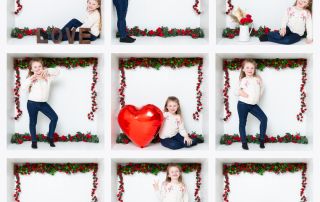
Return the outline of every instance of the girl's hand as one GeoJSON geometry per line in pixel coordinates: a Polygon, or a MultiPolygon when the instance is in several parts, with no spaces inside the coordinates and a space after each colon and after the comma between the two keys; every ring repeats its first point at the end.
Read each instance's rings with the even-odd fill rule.
{"type": "Polygon", "coordinates": [[[311,44],[313,41],[313,39],[306,39],[306,43],[309,44],[311,44]]]}
{"type": "Polygon", "coordinates": [[[178,124],[179,126],[181,122],[181,118],[179,114],[177,117],[176,115],[176,120],[178,124]]]}
{"type": "Polygon", "coordinates": [[[155,191],[159,191],[159,180],[154,180],[153,187],[155,191]]]}
{"type": "Polygon", "coordinates": [[[249,96],[247,93],[240,89],[239,92],[239,94],[241,97],[248,98],[249,96]]]}
{"type": "Polygon", "coordinates": [[[189,137],[184,137],[184,143],[186,143],[189,147],[192,143],[192,139],[189,137]]]}
{"type": "Polygon", "coordinates": [[[282,37],[285,36],[286,32],[286,28],[281,28],[280,30],[280,34],[282,37]]]}
{"type": "Polygon", "coordinates": [[[32,75],[30,78],[32,83],[36,82],[38,78],[37,77],[36,75],[32,75]]]}
{"type": "Polygon", "coordinates": [[[41,74],[41,75],[43,78],[47,78],[49,76],[48,69],[44,69],[41,74]]]}

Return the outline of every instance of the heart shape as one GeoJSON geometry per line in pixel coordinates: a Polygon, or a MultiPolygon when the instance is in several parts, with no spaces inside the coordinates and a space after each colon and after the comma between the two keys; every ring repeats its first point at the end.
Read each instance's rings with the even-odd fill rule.
{"type": "Polygon", "coordinates": [[[118,122],[121,128],[131,141],[142,148],[148,145],[153,140],[155,136],[158,132],[161,127],[163,120],[163,115],[161,110],[157,107],[151,104],[148,104],[139,109],[132,105],[125,105],[120,111],[118,115],[118,122]]]}

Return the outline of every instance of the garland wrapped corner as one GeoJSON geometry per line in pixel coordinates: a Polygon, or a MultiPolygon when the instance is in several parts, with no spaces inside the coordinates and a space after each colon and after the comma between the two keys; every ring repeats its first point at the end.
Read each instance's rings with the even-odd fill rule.
{"type": "Polygon", "coordinates": [[[120,59],[119,63],[120,79],[120,86],[118,90],[120,99],[119,101],[122,108],[125,104],[125,95],[126,81],[125,70],[130,70],[135,69],[138,67],[153,68],[159,70],[162,66],[166,66],[174,69],[178,69],[183,67],[190,68],[198,64],[198,75],[196,87],[196,96],[197,106],[196,110],[193,114],[193,120],[199,120],[200,113],[203,109],[202,100],[202,95],[201,86],[203,79],[203,74],[202,70],[203,66],[203,58],[129,58],[127,59],[120,59]]]}
{"type": "MultiPolygon", "coordinates": [[[[298,133],[295,134],[287,133],[285,135],[279,136],[281,135],[274,136],[270,136],[266,135],[265,138],[265,143],[287,143],[304,144],[308,144],[308,139],[306,136],[302,136],[298,133]]],[[[220,142],[220,144],[223,145],[230,145],[234,143],[240,143],[241,141],[241,137],[237,134],[232,135],[226,134],[225,134],[221,137],[220,142]]],[[[259,138],[259,134],[254,135],[256,136],[251,135],[247,135],[247,142],[250,143],[258,144],[260,143],[259,138]]]]}
{"type": "MultiPolygon", "coordinates": [[[[117,196],[118,202],[123,202],[123,195],[125,191],[124,186],[123,175],[131,175],[137,172],[146,174],[149,173],[156,175],[161,172],[166,172],[166,171],[168,164],[163,164],[141,163],[137,163],[139,164],[131,163],[127,163],[129,164],[121,165],[123,164],[118,164],[117,169],[117,174],[119,179],[119,183],[117,196]]],[[[194,199],[196,202],[200,202],[201,200],[199,193],[201,185],[201,164],[197,163],[193,163],[185,164],[180,163],[178,164],[181,168],[183,173],[184,173],[196,172],[196,186],[194,194],[194,199]]]]}
{"type": "MultiPolygon", "coordinates": [[[[96,100],[97,96],[96,86],[98,79],[98,70],[97,72],[98,58],[42,58],[45,67],[52,68],[59,66],[66,67],[64,68],[71,69],[81,67],[88,67],[92,64],[92,82],[90,90],[91,90],[91,109],[87,116],[89,120],[94,120],[94,114],[98,109],[96,100]]],[[[24,70],[29,68],[29,63],[32,58],[24,58],[20,59],[15,59],[14,61],[15,79],[14,98],[16,109],[16,114],[14,118],[16,121],[20,118],[23,112],[20,107],[20,91],[21,83],[20,70],[22,69],[24,70]]]]}
{"type": "MultiPolygon", "coordinates": [[[[119,144],[127,144],[131,142],[132,141],[128,138],[126,134],[122,133],[121,133],[117,136],[116,143],[119,144]]],[[[204,142],[204,138],[202,134],[198,134],[194,132],[193,132],[188,136],[192,139],[197,139],[198,144],[199,143],[203,143],[204,142]]],[[[155,144],[160,142],[160,137],[158,135],[152,140],[152,144],[153,143],[155,144]]]]}
{"type": "MultiPolygon", "coordinates": [[[[132,27],[134,28],[128,28],[127,31],[128,35],[131,36],[142,37],[140,36],[156,37],[154,36],[165,38],[169,37],[184,36],[189,36],[193,38],[193,39],[204,38],[204,31],[200,28],[191,28],[181,29],[173,28],[169,29],[168,27],[159,27],[155,30],[141,29],[137,26],[132,27]]],[[[116,38],[117,36],[119,39],[120,35],[118,31],[116,34],[116,38]]]]}
{"type": "MultiPolygon", "coordinates": [[[[301,76],[302,74],[300,89],[299,88],[300,94],[300,110],[295,118],[300,122],[302,122],[304,118],[304,114],[307,110],[306,101],[306,94],[305,87],[307,79],[307,60],[302,58],[298,59],[254,59],[257,63],[257,69],[262,71],[266,68],[273,68],[277,70],[292,68],[297,68],[301,67],[301,76]]],[[[229,119],[232,113],[229,107],[229,97],[228,93],[230,88],[230,84],[229,71],[239,70],[244,59],[234,59],[230,60],[223,60],[223,69],[225,76],[223,92],[225,113],[227,115],[223,119],[225,122],[229,119]]]]}
{"type": "Polygon", "coordinates": [[[302,172],[302,179],[300,193],[300,201],[303,202],[307,202],[307,198],[305,194],[305,191],[307,183],[306,170],[307,172],[307,164],[305,163],[234,163],[232,164],[224,164],[223,166],[224,184],[224,191],[222,196],[224,202],[229,202],[229,201],[228,197],[231,190],[230,191],[230,186],[229,175],[237,175],[241,173],[241,172],[250,173],[256,173],[262,175],[266,172],[272,172],[278,175],[281,174],[291,172],[289,173],[302,172]]]}
{"type": "MultiPolygon", "coordinates": [[[[91,134],[90,132],[84,133],[78,132],[74,135],[69,134],[67,135],[61,135],[61,137],[58,133],[54,133],[54,134],[53,138],[54,142],[82,142],[95,143],[99,143],[99,139],[97,135],[91,134]]],[[[14,144],[21,144],[25,142],[32,141],[31,136],[29,133],[19,134],[21,133],[16,133],[12,135],[11,139],[11,143],[14,144]]],[[[47,140],[47,136],[43,134],[37,134],[36,139],[37,137],[37,142],[48,142],[47,140]]]]}
{"type": "Polygon", "coordinates": [[[15,201],[16,202],[20,202],[19,195],[20,197],[21,190],[21,186],[20,175],[29,175],[32,173],[45,173],[49,174],[53,176],[58,172],[64,173],[69,175],[71,174],[78,173],[82,173],[93,172],[92,179],[92,184],[93,186],[91,192],[91,202],[97,202],[98,200],[97,195],[96,197],[96,192],[98,184],[98,179],[97,175],[98,169],[98,164],[94,163],[73,163],[59,164],[39,163],[28,163],[24,164],[15,164],[14,167],[14,173],[16,180],[15,192],[13,196],[15,201]]]}

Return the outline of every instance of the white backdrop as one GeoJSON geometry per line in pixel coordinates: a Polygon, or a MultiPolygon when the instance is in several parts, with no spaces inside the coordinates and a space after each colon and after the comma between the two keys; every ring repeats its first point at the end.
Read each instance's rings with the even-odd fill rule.
{"type": "MultiPolygon", "coordinates": [[[[57,27],[61,27],[65,25],[70,19],[76,18],[81,21],[85,20],[87,0],[70,0],[66,1],[62,0],[54,0],[56,1],[48,0],[34,0],[30,1],[25,1],[27,2],[22,1],[23,8],[19,15],[17,16],[13,14],[8,17],[14,17],[15,21],[13,26],[20,27],[27,27],[32,28],[41,27],[45,28],[53,25],[57,27]]],[[[12,3],[13,5],[15,1],[7,1],[12,3]]]]}
{"type": "Polygon", "coordinates": [[[54,176],[49,174],[33,173],[30,175],[20,175],[21,186],[20,201],[23,202],[44,202],[42,201],[51,202],[71,202],[69,201],[86,202],[91,201],[91,193],[93,185],[92,172],[84,173],[78,173],[69,175],[62,173],[57,172],[54,176]]]}
{"type": "Polygon", "coordinates": [[[173,69],[163,66],[159,71],[152,68],[139,67],[134,70],[129,70],[125,71],[126,77],[126,82],[127,86],[125,90],[126,98],[126,104],[132,104],[138,107],[148,104],[153,104],[163,111],[166,100],[168,96],[176,96],[180,101],[180,103],[186,130],[189,132],[195,131],[202,134],[202,121],[203,113],[200,113],[200,120],[198,121],[193,120],[192,114],[196,111],[196,86],[198,74],[197,73],[197,66],[186,68],[173,69]]]}
{"type": "MultiPolygon", "coordinates": [[[[123,201],[126,202],[138,202],[136,201],[145,202],[156,202],[159,200],[158,199],[155,192],[153,188],[153,184],[154,180],[159,180],[159,186],[165,179],[166,174],[165,172],[161,172],[156,176],[152,174],[148,174],[136,173],[132,175],[123,175],[124,187],[125,191],[123,197],[123,201]]],[[[192,172],[187,174],[183,173],[183,179],[187,189],[190,201],[194,201],[194,193],[196,186],[196,176],[195,172],[192,172]]]]}
{"type": "MultiPolygon", "coordinates": [[[[299,132],[303,135],[307,135],[311,136],[313,134],[307,134],[307,125],[308,119],[307,112],[304,116],[304,120],[302,123],[297,121],[296,116],[300,109],[300,95],[301,73],[301,68],[281,70],[278,71],[270,68],[265,68],[262,72],[258,70],[258,74],[262,77],[264,85],[264,93],[259,104],[258,104],[268,117],[268,121],[267,134],[274,135],[283,134],[286,132],[299,132]]],[[[229,71],[230,78],[229,103],[232,114],[229,120],[224,125],[224,133],[239,133],[238,126],[239,122],[237,110],[237,106],[238,98],[235,93],[239,78],[239,71],[229,71]]],[[[259,122],[251,113],[248,117],[247,128],[247,134],[254,134],[259,133],[259,122]]],[[[308,96],[306,100],[308,108],[308,96]]],[[[308,88],[308,82],[306,86],[308,88]]]]}
{"type": "MultiPolygon", "coordinates": [[[[142,28],[154,29],[160,26],[166,26],[174,28],[199,27],[200,25],[200,15],[198,15],[194,12],[192,7],[196,1],[192,0],[160,0],[162,1],[154,0],[129,0],[128,10],[127,17],[127,26],[129,27],[138,26],[142,28]]],[[[117,20],[115,9],[113,7],[114,13],[113,19],[117,20]]],[[[115,27],[117,23],[113,23],[115,27]]]]}
{"type": "Polygon", "coordinates": [[[263,176],[256,174],[241,173],[238,175],[229,175],[230,188],[229,201],[232,202],[258,202],[280,202],[289,201],[287,202],[299,201],[300,197],[300,192],[302,179],[301,178],[302,172],[288,173],[276,175],[275,173],[265,172],[263,176]]]}
{"type": "MultiPolygon", "coordinates": [[[[286,11],[286,9],[294,4],[295,0],[284,0],[280,1],[278,0],[258,1],[236,0],[232,0],[232,4],[234,5],[234,10],[236,10],[239,6],[246,13],[248,13],[252,15],[254,26],[257,28],[264,25],[269,27],[273,30],[274,29],[278,29],[280,28],[282,19],[286,11]]],[[[226,25],[228,26],[230,22],[229,18],[226,18],[226,25]]],[[[218,1],[222,1],[226,2],[226,0],[220,0],[218,1]]],[[[226,3],[226,8],[228,8],[226,3]]]]}
{"type": "MultiPolygon", "coordinates": [[[[87,115],[91,109],[91,89],[90,91],[92,80],[92,66],[88,67],[82,68],[67,69],[63,67],[60,68],[60,73],[52,83],[51,85],[50,94],[48,102],[56,112],[59,118],[56,130],[59,135],[71,133],[73,134],[78,131],[83,132],[91,132],[98,135],[97,133],[98,115],[96,114],[94,121],[88,120],[87,115]]],[[[19,120],[15,121],[15,131],[20,133],[29,132],[29,117],[27,109],[28,92],[20,88],[20,101],[23,114],[19,120]]],[[[47,134],[50,120],[40,112],[38,113],[37,133],[42,133],[47,134]]],[[[27,75],[27,70],[21,70],[21,84],[24,85],[27,75]]],[[[99,95],[99,79],[97,85],[98,97],[99,95]]],[[[12,113],[10,117],[15,116],[12,113]]],[[[98,104],[98,111],[99,109],[99,103],[98,104]]]]}

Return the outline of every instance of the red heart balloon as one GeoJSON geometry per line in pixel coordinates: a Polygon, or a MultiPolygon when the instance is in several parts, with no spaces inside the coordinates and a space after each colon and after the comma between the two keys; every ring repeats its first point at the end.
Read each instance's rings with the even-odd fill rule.
{"type": "Polygon", "coordinates": [[[139,109],[132,105],[125,105],[120,111],[118,117],[118,122],[121,128],[131,141],[142,148],[146,146],[153,140],[155,136],[158,132],[162,124],[163,120],[163,115],[161,110],[157,107],[151,104],[148,104],[139,109]]]}

